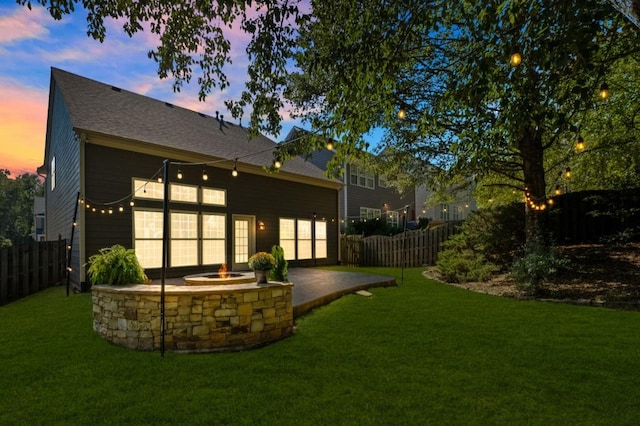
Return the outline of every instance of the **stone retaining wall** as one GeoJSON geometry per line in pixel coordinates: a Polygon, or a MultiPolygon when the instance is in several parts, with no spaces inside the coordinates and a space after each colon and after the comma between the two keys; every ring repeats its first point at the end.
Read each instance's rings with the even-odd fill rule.
{"type": "MultiPolygon", "coordinates": [[[[293,330],[292,284],[271,282],[267,284],[245,284],[218,286],[165,286],[165,350],[201,352],[241,350],[266,344],[291,335],[293,330]]],[[[128,286],[92,286],[93,308],[93,327],[96,332],[115,344],[138,350],[155,350],[161,347],[161,306],[160,285],[132,285],[128,286]]]]}

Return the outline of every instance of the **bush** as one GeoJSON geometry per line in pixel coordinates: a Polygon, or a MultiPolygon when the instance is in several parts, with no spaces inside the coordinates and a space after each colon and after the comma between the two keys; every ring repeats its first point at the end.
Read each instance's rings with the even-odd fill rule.
{"type": "Polygon", "coordinates": [[[468,247],[468,242],[465,235],[461,234],[456,234],[443,244],[447,249],[438,254],[437,265],[440,273],[447,282],[461,282],[484,281],[488,280],[494,272],[498,270],[498,266],[487,260],[485,256],[480,252],[468,247]]]}
{"type": "Polygon", "coordinates": [[[276,262],[274,256],[269,253],[265,252],[257,252],[251,256],[248,261],[248,265],[251,270],[271,270],[275,266],[276,262]]]}
{"type": "Polygon", "coordinates": [[[89,277],[92,284],[107,284],[112,285],[135,284],[145,283],[148,279],[140,265],[133,249],[129,249],[117,244],[109,248],[100,249],[98,254],[92,255],[89,259],[89,267],[87,271],[89,277]]]}
{"type": "Polygon", "coordinates": [[[559,258],[554,248],[547,249],[539,247],[531,250],[528,254],[521,258],[515,260],[511,269],[511,275],[518,289],[526,293],[533,294],[539,292],[541,284],[557,273],[560,270],[568,265],[568,260],[559,258]]]}
{"type": "Polygon", "coordinates": [[[270,279],[274,281],[287,282],[288,280],[288,262],[285,258],[284,253],[284,249],[280,246],[274,245],[272,248],[271,253],[275,260],[275,265],[270,274],[270,279]]]}

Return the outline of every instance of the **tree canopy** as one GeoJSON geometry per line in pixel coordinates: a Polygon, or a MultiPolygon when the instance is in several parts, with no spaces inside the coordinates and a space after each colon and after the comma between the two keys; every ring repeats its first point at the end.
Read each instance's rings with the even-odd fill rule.
{"type": "Polygon", "coordinates": [[[11,180],[9,170],[0,169],[0,246],[20,243],[30,238],[30,234],[33,230],[34,210],[34,196],[43,194],[43,187],[37,175],[25,173],[11,180]]]}
{"type": "MultiPolygon", "coordinates": [[[[148,55],[157,62],[160,77],[174,76],[176,91],[196,73],[201,97],[228,84],[222,68],[229,60],[230,46],[224,29],[236,24],[252,37],[247,49],[250,63],[246,90],[240,99],[226,103],[236,118],[248,107],[252,108],[250,126],[256,131],[279,132],[280,113],[285,97],[318,134],[289,145],[277,155],[294,155],[320,146],[327,137],[339,140],[334,165],[352,158],[368,146],[363,136],[373,129],[385,129],[385,136],[379,146],[382,172],[404,178],[410,184],[428,180],[443,186],[463,182],[474,183],[490,197],[496,188],[526,202],[528,241],[546,245],[546,208],[559,178],[579,153],[585,161],[574,166],[588,168],[598,157],[575,152],[572,142],[584,133],[592,142],[589,153],[608,152],[636,142],[635,103],[598,99],[598,88],[608,84],[615,93],[625,79],[624,67],[633,70],[640,45],[639,32],[608,3],[598,0],[571,2],[559,0],[497,0],[479,1],[409,0],[398,2],[383,0],[311,0],[308,13],[300,1],[274,0],[251,2],[240,0],[209,2],[174,0],[159,2],[132,2],[125,0],[84,1],[89,35],[101,41],[105,35],[104,18],[125,18],[124,30],[130,35],[147,27],[159,36],[159,46],[148,55]]],[[[56,20],[72,10],[76,0],[32,0],[45,6],[56,20]]],[[[608,179],[629,182],[630,176],[612,173],[608,179]]],[[[31,0],[16,0],[31,7],[31,0]]]]}

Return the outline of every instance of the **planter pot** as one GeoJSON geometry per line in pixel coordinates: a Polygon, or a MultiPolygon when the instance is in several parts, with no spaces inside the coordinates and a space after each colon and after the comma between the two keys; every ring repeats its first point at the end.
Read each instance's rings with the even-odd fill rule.
{"type": "Polygon", "coordinates": [[[256,281],[259,284],[268,282],[268,278],[270,270],[254,270],[256,281]]]}

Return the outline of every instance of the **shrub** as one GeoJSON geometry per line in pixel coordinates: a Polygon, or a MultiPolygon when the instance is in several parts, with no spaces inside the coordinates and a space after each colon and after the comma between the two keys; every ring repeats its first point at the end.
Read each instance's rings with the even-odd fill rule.
{"type": "Polygon", "coordinates": [[[121,245],[116,244],[109,248],[100,249],[98,254],[92,255],[89,259],[89,267],[87,271],[89,277],[92,284],[107,284],[111,285],[138,284],[146,282],[148,278],[145,274],[143,269],[140,265],[133,249],[127,249],[121,245]]]}
{"type": "Polygon", "coordinates": [[[248,261],[248,265],[251,270],[270,270],[275,266],[276,262],[274,256],[269,253],[265,252],[257,252],[250,257],[248,261]]]}
{"type": "Polygon", "coordinates": [[[485,281],[489,279],[493,273],[499,269],[498,266],[487,260],[485,256],[480,252],[468,247],[468,242],[465,235],[461,234],[456,234],[443,244],[447,249],[438,254],[437,265],[440,273],[447,282],[460,282],[485,281]]]}
{"type": "Polygon", "coordinates": [[[274,245],[272,248],[271,253],[275,260],[275,267],[271,271],[270,275],[270,279],[274,281],[287,282],[288,280],[288,262],[285,258],[284,253],[284,249],[280,246],[274,245]]]}
{"type": "Polygon", "coordinates": [[[555,249],[549,248],[538,247],[530,250],[528,254],[515,260],[511,269],[511,275],[518,289],[526,293],[533,294],[539,292],[541,284],[557,273],[560,270],[568,265],[568,260],[558,257],[555,249]]]}

